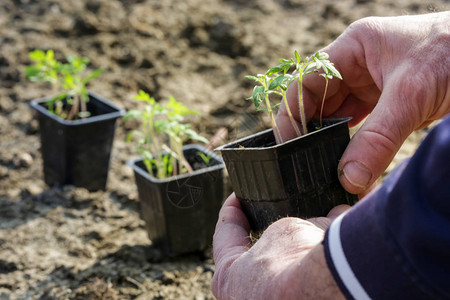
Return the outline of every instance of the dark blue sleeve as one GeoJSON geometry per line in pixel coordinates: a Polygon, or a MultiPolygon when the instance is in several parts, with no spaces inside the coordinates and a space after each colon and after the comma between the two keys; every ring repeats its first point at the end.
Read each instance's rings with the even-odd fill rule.
{"type": "Polygon", "coordinates": [[[450,299],[450,114],[431,130],[412,158],[398,166],[377,189],[330,225],[323,242],[327,263],[338,285],[348,299],[450,299]]]}

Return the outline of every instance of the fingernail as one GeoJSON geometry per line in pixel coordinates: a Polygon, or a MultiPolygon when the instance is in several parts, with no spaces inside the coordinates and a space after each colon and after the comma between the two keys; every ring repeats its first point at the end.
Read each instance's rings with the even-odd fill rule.
{"type": "Polygon", "coordinates": [[[366,188],[372,178],[372,172],[365,166],[361,163],[357,161],[350,161],[344,165],[342,172],[339,172],[341,177],[343,176],[353,185],[360,188],[366,188]]]}

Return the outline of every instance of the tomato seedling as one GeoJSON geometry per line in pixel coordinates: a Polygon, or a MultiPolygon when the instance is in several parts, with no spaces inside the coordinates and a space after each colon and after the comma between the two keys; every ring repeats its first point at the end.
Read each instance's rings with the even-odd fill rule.
{"type": "Polygon", "coordinates": [[[74,120],[87,117],[91,114],[87,110],[86,104],[89,100],[88,92],[86,86],[89,81],[99,76],[104,71],[100,68],[83,77],[89,62],[89,58],[70,55],[66,56],[67,62],[66,64],[55,59],[53,50],[44,51],[38,49],[29,53],[29,58],[35,63],[25,68],[26,77],[33,82],[47,82],[51,84],[53,91],[58,94],[47,101],[46,104],[49,111],[66,120],[74,120]]]}
{"type": "Polygon", "coordinates": [[[127,142],[134,139],[136,152],[143,157],[145,165],[149,173],[161,179],[193,171],[191,166],[184,156],[182,147],[185,142],[189,140],[194,140],[207,143],[207,139],[201,136],[190,127],[192,126],[183,120],[186,115],[198,114],[197,111],[191,110],[181,103],[170,97],[168,102],[164,103],[159,103],[147,93],[141,90],[133,99],[145,102],[145,107],[141,110],[130,110],[124,117],[124,121],[130,119],[136,119],[140,120],[140,128],[129,133],[127,137],[127,142]]]}
{"type": "Polygon", "coordinates": [[[280,59],[280,64],[271,68],[263,74],[259,74],[255,76],[249,75],[245,77],[258,83],[254,88],[252,96],[246,99],[252,100],[257,110],[261,110],[268,111],[275,136],[277,141],[282,142],[281,135],[275,121],[274,110],[283,101],[288,115],[292,124],[298,136],[308,133],[306,125],[307,123],[304,109],[303,88],[303,81],[306,75],[313,73],[319,73],[319,75],[325,78],[325,87],[320,114],[320,126],[322,126],[322,119],[323,107],[328,87],[329,80],[335,77],[341,79],[341,75],[331,62],[328,60],[329,56],[324,52],[316,52],[313,56],[302,59],[296,50],[292,59],[280,59]],[[297,124],[289,107],[288,100],[286,96],[287,90],[293,82],[298,82],[298,88],[299,113],[302,131],[297,124]],[[275,95],[282,98],[276,105],[271,104],[271,95],[275,95]],[[292,75],[287,72],[293,70],[292,75]]]}

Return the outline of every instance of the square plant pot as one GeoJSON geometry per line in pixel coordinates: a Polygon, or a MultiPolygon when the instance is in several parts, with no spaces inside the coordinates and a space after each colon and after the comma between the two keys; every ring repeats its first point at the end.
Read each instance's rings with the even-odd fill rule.
{"type": "Polygon", "coordinates": [[[240,199],[242,207],[254,231],[261,231],[277,220],[286,216],[306,218],[322,216],[326,216],[330,209],[339,204],[347,204],[352,205],[358,201],[358,196],[345,192],[338,179],[337,169],[339,161],[350,139],[348,126],[348,122],[352,118],[323,119],[323,127],[318,130],[319,120],[308,122],[308,129],[309,133],[281,144],[276,144],[272,128],[225,145],[218,148],[221,152],[229,174],[232,187],[236,195],[240,199]]]}
{"type": "Polygon", "coordinates": [[[212,238],[220,209],[223,201],[223,170],[225,166],[221,158],[215,154],[207,151],[203,147],[196,145],[185,145],[183,149],[184,155],[193,168],[193,172],[163,179],[158,179],[148,172],[142,158],[128,161],[128,164],[133,168],[141,206],[141,214],[146,223],[146,228],[152,244],[167,255],[176,255],[202,251],[212,244],[212,238]],[[207,165],[197,153],[201,152],[211,157],[207,165]]]}
{"type": "Polygon", "coordinates": [[[110,157],[116,125],[116,119],[124,115],[124,110],[117,107],[105,99],[89,91],[89,101],[86,108],[90,113],[90,117],[83,119],[68,121],[57,116],[48,111],[46,103],[50,98],[44,98],[31,101],[31,107],[36,111],[40,130],[41,148],[43,160],[44,177],[47,185],[54,186],[72,185],[85,188],[91,191],[102,190],[106,188],[110,157]]]}

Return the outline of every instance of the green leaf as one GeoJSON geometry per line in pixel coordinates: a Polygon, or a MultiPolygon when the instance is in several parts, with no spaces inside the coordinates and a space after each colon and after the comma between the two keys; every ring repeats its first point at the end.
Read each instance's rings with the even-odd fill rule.
{"type": "Polygon", "coordinates": [[[153,167],[154,161],[152,159],[148,159],[144,157],[144,163],[147,169],[147,172],[150,174],[152,174],[153,167]]]}
{"type": "Polygon", "coordinates": [[[269,90],[273,90],[277,88],[283,81],[285,77],[284,78],[284,74],[282,75],[280,75],[271,81],[269,86],[268,88],[269,90]]]}
{"type": "Polygon", "coordinates": [[[86,112],[79,112],[78,116],[81,118],[86,118],[90,117],[91,113],[88,111],[84,111],[86,112]]]}
{"type": "Polygon", "coordinates": [[[269,69],[265,74],[266,76],[271,75],[275,73],[279,73],[279,72],[284,70],[283,66],[282,65],[279,65],[275,66],[269,69]]]}
{"type": "Polygon", "coordinates": [[[261,104],[264,100],[265,94],[265,88],[262,86],[255,86],[253,92],[252,99],[256,108],[259,108],[261,104]]]}
{"type": "Polygon", "coordinates": [[[45,54],[45,60],[50,61],[55,61],[54,55],[54,51],[50,49],[51,50],[48,50],[45,54]]]}
{"type": "Polygon", "coordinates": [[[40,68],[37,66],[26,66],[25,69],[26,77],[32,81],[41,81],[42,76],[39,76],[41,72],[40,68]]]}
{"type": "Polygon", "coordinates": [[[129,132],[126,137],[126,142],[130,142],[133,138],[134,136],[133,131],[131,132],[129,132]]]}
{"type": "Polygon", "coordinates": [[[295,59],[297,62],[301,62],[301,58],[297,50],[294,51],[295,59]]]}
{"type": "Polygon", "coordinates": [[[326,65],[326,66],[328,70],[330,75],[331,74],[333,76],[342,80],[343,79],[340,73],[334,66],[335,65],[330,62],[329,61],[326,65]]]}
{"type": "Polygon", "coordinates": [[[291,59],[287,60],[288,59],[280,59],[280,63],[285,64],[292,64],[295,62],[291,59]]]}
{"type": "Polygon", "coordinates": [[[68,55],[67,58],[68,62],[69,62],[73,72],[78,72],[76,73],[83,71],[89,63],[90,61],[88,58],[84,57],[80,57],[72,55],[68,55]]]}
{"type": "Polygon", "coordinates": [[[82,82],[84,84],[86,84],[93,79],[97,78],[103,71],[103,69],[99,68],[97,69],[88,76],[83,79],[82,82]]]}
{"type": "Polygon", "coordinates": [[[152,107],[156,105],[156,102],[154,98],[149,96],[149,94],[142,90],[139,90],[138,94],[133,97],[134,100],[146,102],[152,107]]]}
{"type": "Polygon", "coordinates": [[[174,97],[170,96],[168,104],[166,106],[168,110],[167,115],[170,119],[174,118],[179,120],[181,116],[188,115],[196,114],[200,114],[199,112],[194,110],[188,109],[185,105],[180,102],[176,101],[174,97]]]}
{"type": "Polygon", "coordinates": [[[245,78],[251,80],[258,82],[259,80],[256,76],[248,75],[246,75],[245,78]]]}
{"type": "MultiPolygon", "coordinates": [[[[289,86],[288,84],[282,84],[279,86],[283,91],[287,91],[287,90],[289,86]]],[[[282,95],[281,93],[280,95],[282,95]]]]}
{"type": "Polygon", "coordinates": [[[314,64],[314,66],[316,69],[320,69],[321,67],[326,73],[326,67],[324,63],[322,61],[315,58],[314,57],[314,62],[311,64],[314,64]]]}
{"type": "Polygon", "coordinates": [[[317,64],[316,62],[310,62],[306,67],[304,70],[304,74],[308,74],[312,72],[314,72],[314,70],[311,70],[315,68],[316,68],[317,64]]]}
{"type": "Polygon", "coordinates": [[[285,82],[288,82],[293,80],[294,78],[294,76],[290,74],[284,74],[285,82]]]}
{"type": "Polygon", "coordinates": [[[135,136],[140,137],[142,137],[143,134],[139,131],[137,130],[133,130],[127,134],[126,138],[126,142],[130,142],[135,136]]]}
{"type": "Polygon", "coordinates": [[[286,74],[288,72],[292,65],[293,66],[294,64],[292,60],[285,63],[282,63],[281,65],[283,68],[284,74],[286,74]]]}
{"type": "MultiPolygon", "coordinates": [[[[34,61],[38,62],[43,61],[46,59],[46,53],[44,51],[37,49],[28,54],[29,58],[34,61]]],[[[54,52],[52,50],[48,50],[47,52],[49,55],[51,51],[52,54],[54,52]]]]}
{"type": "Polygon", "coordinates": [[[70,74],[66,74],[63,79],[63,88],[69,90],[73,90],[76,86],[74,77],[70,74]]]}
{"type": "Polygon", "coordinates": [[[124,115],[123,120],[123,121],[127,121],[129,119],[135,119],[141,116],[141,114],[142,114],[140,110],[130,110],[124,115]]]}
{"type": "Polygon", "coordinates": [[[327,79],[332,79],[333,77],[333,76],[329,74],[322,73],[320,74],[319,75],[327,79]]]}
{"type": "Polygon", "coordinates": [[[188,129],[186,132],[188,136],[190,139],[199,141],[206,144],[209,142],[206,138],[200,135],[193,130],[192,129],[188,129]]]}
{"type": "Polygon", "coordinates": [[[210,165],[209,164],[211,158],[211,156],[199,151],[198,150],[197,154],[203,161],[206,165],[210,165]]]}
{"type": "Polygon", "coordinates": [[[321,60],[327,60],[329,59],[329,55],[325,52],[317,51],[319,52],[316,52],[314,56],[318,59],[321,60]]]}

